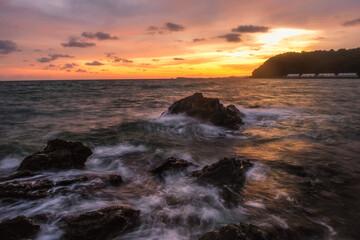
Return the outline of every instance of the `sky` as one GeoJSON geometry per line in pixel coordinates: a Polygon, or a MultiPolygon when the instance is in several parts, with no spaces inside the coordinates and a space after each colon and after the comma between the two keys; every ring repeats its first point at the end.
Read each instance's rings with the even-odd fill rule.
{"type": "Polygon", "coordinates": [[[354,0],[180,0],[19,0],[0,0],[0,80],[43,80],[66,79],[134,79],[190,77],[209,77],[248,76],[258,67],[271,56],[290,51],[296,52],[360,47],[360,0],[354,0]]]}

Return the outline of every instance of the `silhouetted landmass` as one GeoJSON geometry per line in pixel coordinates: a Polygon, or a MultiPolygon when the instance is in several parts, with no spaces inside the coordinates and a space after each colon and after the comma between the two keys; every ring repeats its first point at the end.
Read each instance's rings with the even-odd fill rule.
{"type": "Polygon", "coordinates": [[[332,50],[328,51],[323,51],[303,52],[299,53],[291,52],[278,55],[270,58],[261,66],[253,71],[252,76],[254,78],[267,78],[282,77],[288,74],[300,74],[313,73],[317,74],[322,73],[346,73],[351,72],[360,74],[360,47],[355,49],[340,49],[337,51],[332,50]]]}

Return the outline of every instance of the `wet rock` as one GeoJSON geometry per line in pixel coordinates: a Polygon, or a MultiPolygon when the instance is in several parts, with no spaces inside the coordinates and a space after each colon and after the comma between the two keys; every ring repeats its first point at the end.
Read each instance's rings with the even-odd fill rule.
{"type": "Polygon", "coordinates": [[[22,170],[20,171],[19,171],[7,177],[1,178],[0,177],[0,181],[4,181],[11,180],[18,178],[30,177],[35,175],[32,171],[28,170],[22,170]]]}
{"type": "Polygon", "coordinates": [[[36,224],[25,216],[19,216],[17,217],[12,219],[6,220],[0,223],[0,239],[12,240],[29,239],[35,236],[38,231],[40,230],[40,226],[36,224]]]}
{"type": "Polygon", "coordinates": [[[213,164],[205,166],[202,170],[195,171],[192,173],[197,179],[200,182],[210,183],[218,186],[229,185],[240,187],[244,184],[245,180],[245,174],[248,169],[253,165],[249,159],[242,160],[234,158],[224,158],[213,164]]]}
{"type": "Polygon", "coordinates": [[[67,217],[63,220],[65,224],[61,227],[65,232],[64,239],[79,240],[102,240],[111,238],[116,236],[122,233],[130,230],[140,225],[140,211],[134,209],[130,207],[122,206],[112,206],[100,210],[89,212],[82,214],[67,217]]]}
{"type": "Polygon", "coordinates": [[[51,180],[45,179],[40,179],[42,180],[24,181],[16,181],[5,183],[0,185],[0,198],[15,198],[36,199],[45,197],[48,195],[49,191],[54,185],[54,184],[51,180]]]}
{"type": "Polygon", "coordinates": [[[43,198],[51,194],[55,194],[60,192],[64,193],[69,192],[90,192],[97,189],[106,187],[107,185],[118,186],[122,183],[122,177],[119,175],[106,175],[102,176],[96,175],[89,175],[87,176],[78,176],[66,178],[65,179],[54,182],[48,179],[27,180],[23,181],[14,181],[5,183],[0,185],[0,198],[13,198],[36,199],[43,198]],[[67,189],[65,188],[53,190],[53,188],[61,186],[65,187],[77,183],[84,183],[86,184],[82,187],[80,186],[75,189],[67,189]],[[91,182],[91,184],[87,183],[91,182]]]}
{"type": "Polygon", "coordinates": [[[207,233],[206,233],[199,238],[199,240],[263,240],[267,239],[261,229],[251,224],[243,223],[239,223],[241,224],[230,224],[226,226],[220,228],[207,233]]]}
{"type": "Polygon", "coordinates": [[[35,171],[53,169],[63,169],[80,168],[84,167],[84,165],[87,159],[92,153],[91,149],[85,146],[79,142],[68,142],[60,139],[56,139],[48,142],[46,148],[42,151],[35,153],[30,156],[26,157],[19,166],[18,170],[28,170],[35,171]]]}
{"type": "Polygon", "coordinates": [[[225,127],[234,130],[238,129],[241,124],[243,124],[242,118],[244,116],[234,105],[230,105],[226,107],[222,104],[220,102],[218,98],[208,98],[204,97],[202,93],[195,93],[194,95],[184,98],[173,103],[169,108],[167,112],[169,114],[177,114],[184,113],[189,116],[197,118],[201,120],[210,122],[215,125],[225,127]]]}
{"type": "Polygon", "coordinates": [[[195,166],[192,163],[182,159],[178,159],[172,157],[167,159],[165,159],[167,160],[161,163],[151,171],[153,173],[159,175],[166,171],[180,171],[185,169],[189,167],[190,166],[195,166]]]}

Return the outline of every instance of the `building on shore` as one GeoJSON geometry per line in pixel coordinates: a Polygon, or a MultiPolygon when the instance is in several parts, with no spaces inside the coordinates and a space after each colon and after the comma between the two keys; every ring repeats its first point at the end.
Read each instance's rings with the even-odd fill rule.
{"type": "Polygon", "coordinates": [[[316,74],[314,73],[305,73],[307,74],[303,74],[302,73],[301,78],[315,78],[316,76],[316,74]]]}
{"type": "Polygon", "coordinates": [[[357,73],[340,73],[336,76],[339,78],[355,78],[359,77],[357,73]]]}
{"type": "Polygon", "coordinates": [[[332,78],[336,77],[336,74],[334,73],[319,73],[317,76],[317,77],[322,78],[332,78]]]}
{"type": "Polygon", "coordinates": [[[299,78],[300,76],[300,74],[287,74],[287,76],[285,77],[290,78],[299,78]]]}

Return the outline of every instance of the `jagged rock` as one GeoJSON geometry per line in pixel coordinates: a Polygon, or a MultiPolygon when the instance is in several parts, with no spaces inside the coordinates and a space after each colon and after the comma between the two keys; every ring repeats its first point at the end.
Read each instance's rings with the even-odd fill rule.
{"type": "Polygon", "coordinates": [[[246,171],[253,165],[249,159],[243,160],[232,158],[224,158],[213,164],[205,166],[202,170],[195,171],[191,174],[196,177],[199,182],[204,182],[213,184],[219,186],[228,185],[232,185],[241,186],[244,184],[246,171]]]}
{"type": "Polygon", "coordinates": [[[239,223],[241,224],[230,224],[226,226],[220,228],[207,233],[206,233],[199,238],[199,240],[263,240],[267,239],[261,229],[251,224],[243,223],[239,223]]]}
{"type": "Polygon", "coordinates": [[[153,173],[159,175],[166,171],[178,171],[183,170],[189,167],[195,165],[193,164],[192,163],[182,159],[177,159],[173,157],[169,157],[171,158],[165,159],[167,160],[161,163],[151,171],[153,173]]]}
{"type": "Polygon", "coordinates": [[[17,217],[12,219],[6,220],[0,223],[0,239],[7,240],[12,240],[29,239],[33,237],[39,231],[40,227],[40,226],[36,224],[25,216],[19,216],[17,217]]]}
{"type": "Polygon", "coordinates": [[[80,176],[65,178],[65,179],[54,182],[48,179],[27,180],[23,181],[14,181],[0,184],[0,198],[14,198],[35,199],[47,197],[50,193],[54,193],[68,191],[65,189],[59,189],[55,191],[52,191],[53,187],[66,186],[76,183],[87,182],[94,180],[94,183],[90,185],[87,185],[83,188],[77,188],[76,191],[88,191],[97,189],[105,187],[109,184],[113,186],[117,186],[122,183],[122,179],[120,175],[106,175],[102,176],[96,175],[90,175],[86,176],[80,176]]]}
{"type": "Polygon", "coordinates": [[[0,185],[0,198],[17,198],[36,199],[45,197],[48,195],[48,191],[54,186],[54,184],[51,180],[45,179],[41,179],[43,180],[23,181],[16,181],[5,183],[0,185]]]}
{"type": "Polygon", "coordinates": [[[80,168],[84,167],[84,165],[87,159],[92,153],[91,149],[85,146],[79,142],[68,142],[60,139],[56,139],[48,142],[46,148],[42,151],[35,153],[30,156],[26,157],[22,162],[18,168],[18,170],[29,170],[33,171],[53,169],[63,169],[80,168]]]}
{"type": "Polygon", "coordinates": [[[130,207],[122,206],[112,206],[106,208],[95,211],[89,212],[82,214],[67,217],[63,220],[65,224],[61,227],[65,232],[63,239],[76,240],[102,240],[111,238],[116,236],[126,231],[128,231],[140,225],[140,211],[134,209],[130,207]]]}
{"type": "Polygon", "coordinates": [[[169,108],[167,112],[169,114],[177,114],[184,113],[189,116],[197,118],[201,120],[210,122],[215,125],[225,127],[234,130],[238,129],[241,124],[243,124],[242,118],[244,116],[234,105],[230,105],[226,107],[222,104],[220,102],[218,98],[208,98],[204,97],[202,93],[195,93],[194,95],[184,98],[173,103],[169,108]]]}

